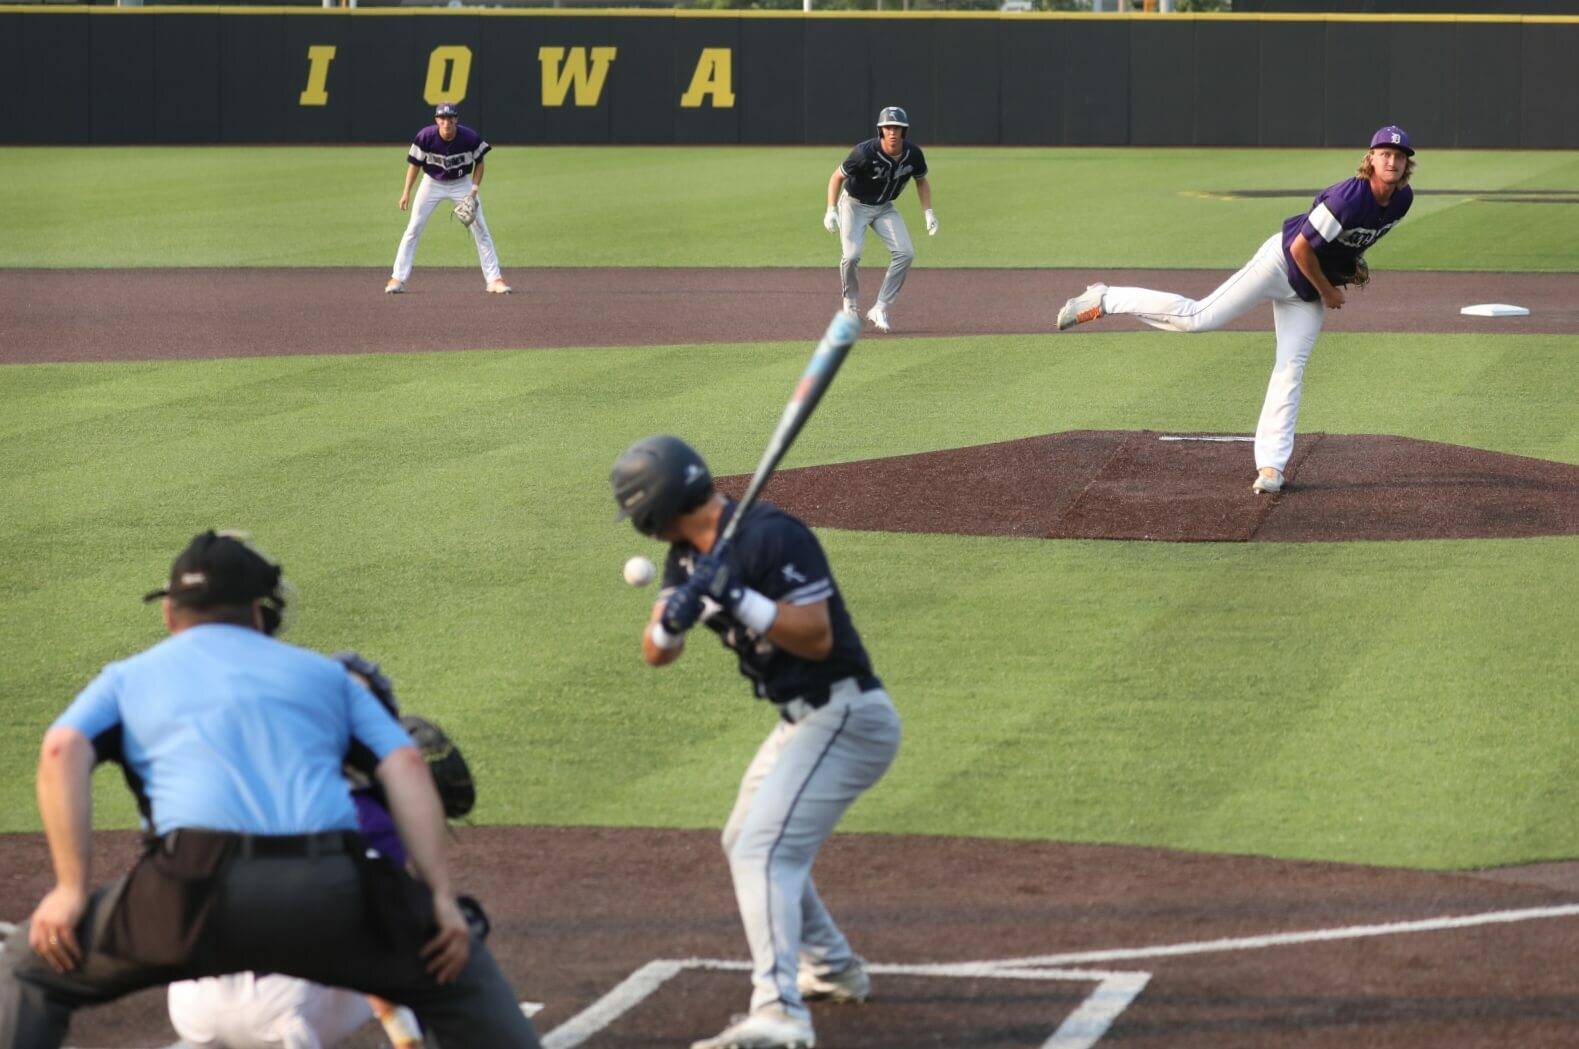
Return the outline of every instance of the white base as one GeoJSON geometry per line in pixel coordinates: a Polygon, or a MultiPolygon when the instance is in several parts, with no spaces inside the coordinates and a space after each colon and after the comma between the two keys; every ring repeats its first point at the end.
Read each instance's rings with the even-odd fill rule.
{"type": "Polygon", "coordinates": [[[1527,308],[1509,304],[1493,303],[1467,306],[1460,309],[1460,313],[1464,315],[1490,317],[1527,316],[1531,311],[1527,308]]]}

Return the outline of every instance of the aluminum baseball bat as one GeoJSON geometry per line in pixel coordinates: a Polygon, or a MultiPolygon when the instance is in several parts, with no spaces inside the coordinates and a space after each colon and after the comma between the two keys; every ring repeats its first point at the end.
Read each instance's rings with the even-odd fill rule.
{"type": "Polygon", "coordinates": [[[841,311],[832,320],[817,346],[786,407],[751,480],[714,548],[715,553],[727,546],[747,512],[754,504],[775,470],[816,408],[860,334],[860,322],[841,311]]]}

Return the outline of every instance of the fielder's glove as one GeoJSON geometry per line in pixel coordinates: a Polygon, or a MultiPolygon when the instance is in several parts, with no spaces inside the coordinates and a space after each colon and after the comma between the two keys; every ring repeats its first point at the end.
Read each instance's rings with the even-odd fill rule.
{"type": "Polygon", "coordinates": [[[1371,279],[1368,264],[1362,255],[1356,255],[1351,262],[1347,260],[1330,263],[1323,261],[1322,265],[1323,273],[1335,287],[1351,286],[1357,288],[1361,288],[1367,285],[1371,279]]]}
{"type": "Polygon", "coordinates": [[[939,227],[939,223],[934,211],[931,209],[925,209],[924,215],[927,235],[935,235],[938,231],[939,227]]]}
{"type": "Polygon", "coordinates": [[[410,735],[427,763],[442,803],[446,818],[459,818],[470,812],[475,805],[475,788],[469,768],[459,749],[435,723],[415,715],[405,715],[400,718],[400,724],[410,735]]]}
{"type": "Polygon", "coordinates": [[[823,220],[824,228],[831,233],[837,233],[839,229],[839,224],[837,208],[833,206],[829,206],[826,211],[823,220]]]}
{"type": "Polygon", "coordinates": [[[460,221],[462,225],[469,228],[476,221],[478,209],[478,196],[474,193],[470,193],[457,204],[453,211],[454,217],[460,221]]]}

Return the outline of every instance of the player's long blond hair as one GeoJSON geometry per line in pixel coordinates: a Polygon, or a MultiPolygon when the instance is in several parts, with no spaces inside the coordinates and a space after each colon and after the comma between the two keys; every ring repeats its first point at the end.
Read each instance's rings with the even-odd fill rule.
{"type": "MultiPolygon", "coordinates": [[[[1369,180],[1375,174],[1371,156],[1369,149],[1363,156],[1357,171],[1359,177],[1369,180]]],[[[1408,156],[1404,177],[1400,182],[1401,187],[1408,185],[1417,165],[1413,156],[1408,156]]]]}

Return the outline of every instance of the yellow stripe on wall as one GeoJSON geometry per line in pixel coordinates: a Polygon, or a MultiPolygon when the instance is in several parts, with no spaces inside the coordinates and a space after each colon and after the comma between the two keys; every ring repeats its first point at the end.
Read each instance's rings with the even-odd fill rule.
{"type": "Polygon", "coordinates": [[[432,8],[426,9],[289,7],[283,6],[173,6],[113,7],[86,5],[0,4],[0,13],[55,14],[86,14],[132,16],[141,14],[268,15],[383,17],[524,17],[531,18],[598,17],[697,19],[874,19],[897,20],[1075,21],[1321,22],[1399,23],[1579,24],[1579,15],[1412,14],[1221,12],[1015,12],[877,11],[679,10],[657,11],[643,8],[467,9],[432,8]]]}

